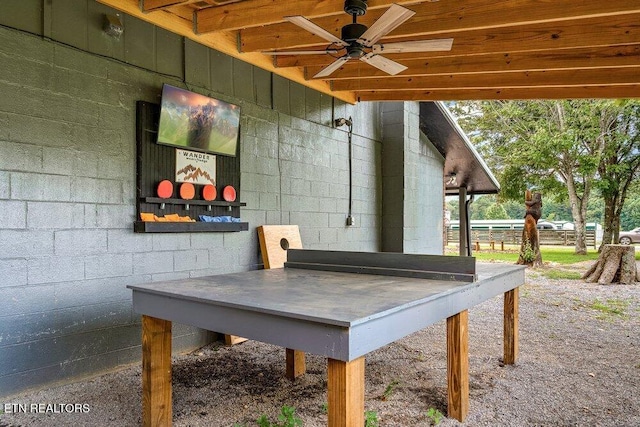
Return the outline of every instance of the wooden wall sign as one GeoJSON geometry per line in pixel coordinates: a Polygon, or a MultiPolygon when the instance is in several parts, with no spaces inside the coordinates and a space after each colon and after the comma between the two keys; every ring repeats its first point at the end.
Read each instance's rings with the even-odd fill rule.
{"type": "Polygon", "coordinates": [[[233,157],[195,152],[157,143],[157,133],[160,110],[160,105],[141,101],[137,101],[137,139],[136,220],[133,231],[140,232],[174,232],[237,231],[248,230],[248,222],[204,222],[199,220],[201,215],[212,217],[229,217],[240,218],[240,207],[247,205],[240,202],[240,153],[233,157]],[[159,217],[173,217],[190,218],[196,222],[159,222],[141,221],[141,213],[153,214],[159,217]],[[222,190],[228,186],[234,187],[237,197],[233,202],[222,200],[222,190]],[[189,191],[189,199],[181,198],[180,186],[187,182],[194,186],[193,196],[189,191]],[[170,181],[174,187],[167,190],[165,181],[170,181]],[[213,191],[209,188],[205,192],[205,187],[213,184],[217,191],[213,191]],[[158,194],[159,184],[163,183],[163,194],[158,194]],[[216,198],[211,201],[211,194],[216,194],[216,198]],[[170,197],[162,197],[169,193],[170,197]]]}

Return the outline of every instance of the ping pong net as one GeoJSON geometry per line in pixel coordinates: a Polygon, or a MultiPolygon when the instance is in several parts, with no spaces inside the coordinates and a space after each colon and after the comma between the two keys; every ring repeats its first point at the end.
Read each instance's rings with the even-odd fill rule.
{"type": "Polygon", "coordinates": [[[456,281],[472,282],[476,280],[476,272],[475,257],[469,257],[414,254],[383,252],[365,252],[335,251],[300,249],[289,249],[284,267],[289,268],[367,274],[456,281]]]}

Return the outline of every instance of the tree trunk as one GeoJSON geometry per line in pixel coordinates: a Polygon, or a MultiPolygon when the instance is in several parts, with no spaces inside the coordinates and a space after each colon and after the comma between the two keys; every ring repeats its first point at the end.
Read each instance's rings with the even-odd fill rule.
{"type": "Polygon", "coordinates": [[[617,243],[616,231],[619,230],[619,216],[616,216],[615,201],[618,198],[605,198],[605,205],[603,223],[603,238],[600,246],[597,251],[601,253],[605,245],[617,243]]]}
{"type": "Polygon", "coordinates": [[[615,245],[605,245],[597,260],[582,277],[586,282],[604,284],[618,283],[625,284],[633,284],[637,281],[640,281],[640,272],[637,270],[635,256],[635,247],[631,245],[615,245]]]}
{"type": "Polygon", "coordinates": [[[567,175],[567,180],[566,180],[573,218],[574,219],[576,236],[575,253],[583,255],[587,254],[586,237],[586,208],[590,193],[590,182],[585,179],[584,187],[582,197],[579,197],[575,183],[572,175],[567,175]]]}
{"type": "Polygon", "coordinates": [[[537,226],[537,221],[541,215],[542,202],[540,193],[536,193],[532,194],[528,189],[525,194],[525,203],[526,209],[525,218],[525,222],[522,235],[521,248],[517,264],[522,265],[526,265],[536,267],[542,266],[542,259],[539,244],[539,238],[537,226]]]}

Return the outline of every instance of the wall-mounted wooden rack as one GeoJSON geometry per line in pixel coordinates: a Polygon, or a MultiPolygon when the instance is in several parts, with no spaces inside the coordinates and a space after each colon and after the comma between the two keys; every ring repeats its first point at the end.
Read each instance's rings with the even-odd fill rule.
{"type": "Polygon", "coordinates": [[[136,221],[134,224],[134,231],[140,233],[176,233],[199,232],[227,232],[248,231],[248,222],[232,223],[224,223],[194,222],[150,222],[136,221]]]}
{"type": "Polygon", "coordinates": [[[220,201],[212,200],[214,201],[198,200],[187,200],[183,199],[171,198],[165,199],[157,197],[145,197],[140,200],[146,203],[181,205],[216,206],[237,207],[247,206],[245,202],[234,202],[220,201]]]}
{"type": "MultiPolygon", "coordinates": [[[[134,231],[140,233],[216,232],[248,231],[248,222],[232,223],[218,223],[198,221],[200,215],[241,217],[239,209],[247,204],[237,201],[232,202],[217,200],[208,201],[198,197],[200,191],[197,184],[196,197],[192,199],[170,198],[164,199],[157,196],[157,185],[164,180],[175,181],[176,171],[176,147],[157,144],[157,132],[160,109],[159,105],[138,100],[137,107],[137,179],[136,218],[141,219],[140,213],[152,213],[160,217],[171,214],[190,217],[197,222],[150,222],[134,221],[134,231]]],[[[216,156],[216,170],[215,185],[219,190],[231,185],[236,191],[237,200],[241,198],[240,185],[240,151],[235,157],[220,155],[216,156]]]]}

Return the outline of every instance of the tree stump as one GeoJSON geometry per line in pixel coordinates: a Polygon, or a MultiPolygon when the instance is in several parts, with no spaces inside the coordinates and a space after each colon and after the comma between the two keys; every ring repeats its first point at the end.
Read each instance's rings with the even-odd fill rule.
{"type": "Polygon", "coordinates": [[[637,281],[640,281],[640,273],[637,269],[635,257],[635,249],[633,245],[607,244],[604,247],[597,260],[582,277],[586,282],[604,284],[618,283],[625,284],[633,284],[637,281]]]}

